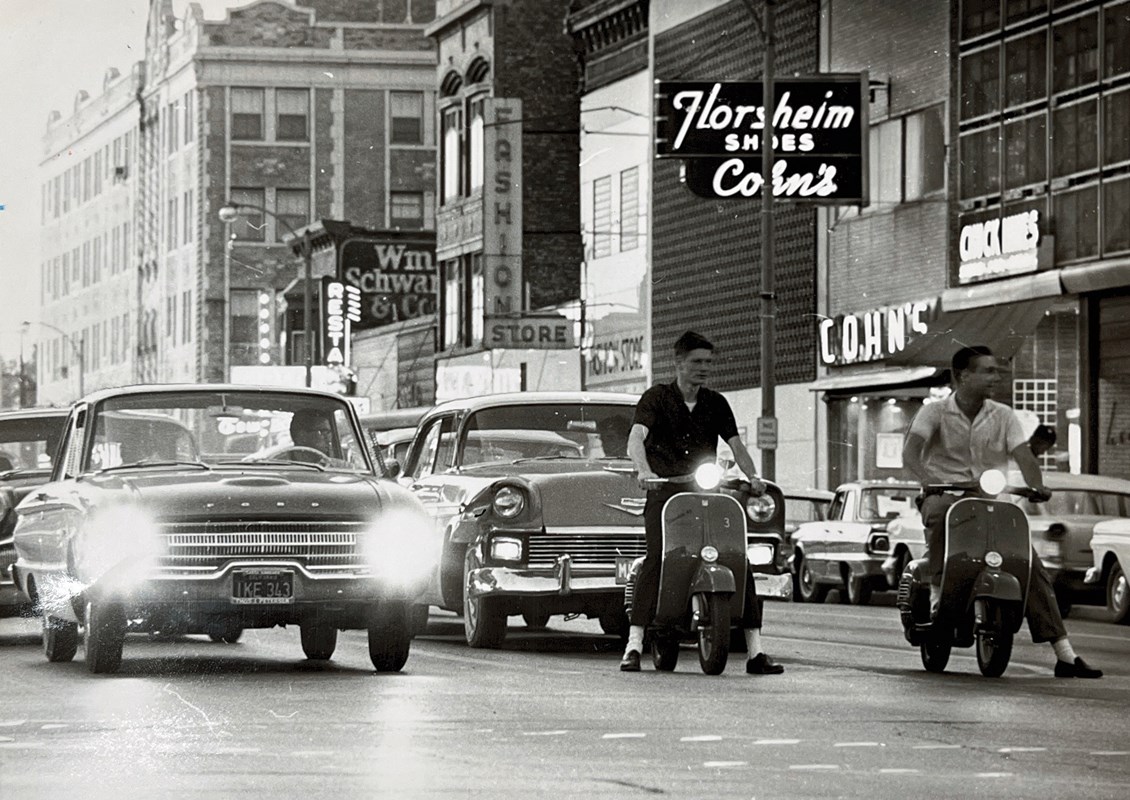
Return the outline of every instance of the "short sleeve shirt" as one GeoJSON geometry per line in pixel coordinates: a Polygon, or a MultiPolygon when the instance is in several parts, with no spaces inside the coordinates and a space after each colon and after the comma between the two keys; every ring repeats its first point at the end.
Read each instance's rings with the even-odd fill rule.
{"type": "Polygon", "coordinates": [[[956,395],[952,394],[943,401],[923,406],[913,419],[908,433],[920,436],[925,441],[922,462],[933,483],[955,483],[977,480],[984,471],[991,469],[1008,471],[1010,452],[1027,441],[1018,417],[1010,406],[986,399],[975,419],[971,421],[956,403],[956,395]]]}
{"type": "Polygon", "coordinates": [[[694,410],[689,409],[676,382],[658,384],[645,391],[636,407],[633,423],[649,428],[645,446],[649,464],[659,477],[670,477],[692,473],[702,463],[716,459],[718,438],[727,441],[738,434],[736,423],[731,407],[725,397],[719,393],[704,387],[700,388],[694,410]]]}

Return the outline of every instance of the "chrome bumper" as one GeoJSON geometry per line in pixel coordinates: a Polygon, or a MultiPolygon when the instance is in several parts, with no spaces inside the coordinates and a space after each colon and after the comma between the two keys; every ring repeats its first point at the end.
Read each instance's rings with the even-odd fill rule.
{"type": "Polygon", "coordinates": [[[1100,582],[1102,575],[1102,570],[1098,567],[1093,566],[1087,570],[1082,581],[1087,584],[1096,584],[1100,582]]]}
{"type": "Polygon", "coordinates": [[[793,582],[791,574],[774,574],[754,573],[756,594],[760,597],[783,599],[791,598],[793,590],[793,582]]]}

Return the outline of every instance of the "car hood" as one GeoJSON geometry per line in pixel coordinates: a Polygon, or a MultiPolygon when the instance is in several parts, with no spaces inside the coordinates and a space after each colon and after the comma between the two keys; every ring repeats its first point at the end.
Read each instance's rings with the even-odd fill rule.
{"type": "Polygon", "coordinates": [[[363,475],[329,472],[247,470],[238,472],[165,472],[151,471],[102,475],[82,481],[94,502],[130,499],[149,508],[162,518],[219,517],[290,518],[298,516],[329,515],[339,518],[370,518],[387,500],[391,487],[378,486],[377,479],[363,475]]]}

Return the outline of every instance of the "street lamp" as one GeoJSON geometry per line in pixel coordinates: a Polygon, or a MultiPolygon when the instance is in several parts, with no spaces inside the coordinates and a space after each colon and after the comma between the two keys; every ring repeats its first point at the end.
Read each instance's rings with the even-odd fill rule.
{"type": "MultiPolygon", "coordinates": [[[[309,388],[312,384],[313,346],[312,341],[312,258],[313,246],[308,230],[300,234],[288,222],[277,214],[261,206],[228,200],[218,211],[218,218],[225,223],[233,222],[246,212],[250,211],[262,213],[274,219],[286,229],[290,237],[300,241],[301,250],[304,266],[304,301],[303,314],[305,385],[309,388]]],[[[230,298],[225,297],[226,316],[230,317],[230,298]]],[[[231,242],[226,240],[225,247],[230,246],[231,242]]],[[[230,345],[225,341],[225,349],[230,345]]]]}
{"type": "MultiPolygon", "coordinates": [[[[38,324],[56,332],[62,336],[70,346],[76,358],[78,367],[78,395],[80,399],[84,394],[84,339],[80,336],[77,344],[71,336],[57,326],[38,320],[38,324]]],[[[21,332],[26,334],[32,323],[24,320],[21,324],[21,332]]],[[[22,360],[22,343],[21,345],[21,362],[22,360]]]]}

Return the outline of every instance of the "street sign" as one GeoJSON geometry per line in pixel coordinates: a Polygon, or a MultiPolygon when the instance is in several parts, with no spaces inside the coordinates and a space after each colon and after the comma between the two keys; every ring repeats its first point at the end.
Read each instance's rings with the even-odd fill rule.
{"type": "Polygon", "coordinates": [[[778,419],[775,417],[759,417],[757,423],[756,444],[758,449],[763,450],[776,450],[778,442],[778,419]]]}

